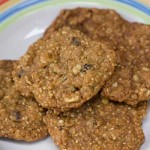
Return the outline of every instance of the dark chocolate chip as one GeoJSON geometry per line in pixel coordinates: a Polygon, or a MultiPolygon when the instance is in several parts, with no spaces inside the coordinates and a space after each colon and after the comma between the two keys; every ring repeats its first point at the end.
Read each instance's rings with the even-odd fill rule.
{"type": "Polygon", "coordinates": [[[81,68],[81,72],[85,72],[93,67],[93,65],[91,64],[83,64],[85,65],[81,68]]]}
{"type": "Polygon", "coordinates": [[[80,46],[81,44],[80,40],[78,39],[80,38],[74,37],[73,36],[71,43],[76,46],[80,46]]]}

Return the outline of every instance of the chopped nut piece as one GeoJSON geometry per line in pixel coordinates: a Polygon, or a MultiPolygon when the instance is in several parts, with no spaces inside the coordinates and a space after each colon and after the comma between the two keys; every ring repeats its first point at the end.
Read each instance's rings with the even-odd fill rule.
{"type": "Polygon", "coordinates": [[[137,94],[133,94],[131,95],[132,99],[137,99],[138,98],[137,94]]]}
{"type": "Polygon", "coordinates": [[[116,88],[117,86],[118,88],[118,83],[116,81],[112,86],[116,88]]]}
{"type": "Polygon", "coordinates": [[[104,98],[102,100],[103,105],[104,104],[108,104],[109,100],[110,99],[104,98]]]}
{"type": "Polygon", "coordinates": [[[45,64],[49,62],[51,63],[55,61],[53,60],[55,60],[53,55],[51,54],[46,53],[42,53],[40,57],[41,64],[42,63],[44,63],[45,64]]]}
{"type": "Polygon", "coordinates": [[[58,126],[63,126],[64,125],[64,121],[63,120],[59,120],[58,122],[58,126]]]}
{"type": "Polygon", "coordinates": [[[147,71],[149,71],[150,69],[147,67],[143,67],[142,70],[147,71]]]}
{"type": "Polygon", "coordinates": [[[79,64],[78,64],[73,68],[73,72],[75,75],[79,73],[81,69],[81,65],[79,64]]]}
{"type": "Polygon", "coordinates": [[[135,74],[134,76],[133,74],[133,80],[137,82],[139,81],[139,76],[135,74]]]}
{"type": "Polygon", "coordinates": [[[150,90],[146,90],[148,91],[146,93],[147,97],[150,96],[150,90]]]}
{"type": "Polygon", "coordinates": [[[68,98],[67,99],[66,97],[65,102],[69,103],[78,102],[80,99],[78,95],[74,96],[76,97],[68,98]]]}

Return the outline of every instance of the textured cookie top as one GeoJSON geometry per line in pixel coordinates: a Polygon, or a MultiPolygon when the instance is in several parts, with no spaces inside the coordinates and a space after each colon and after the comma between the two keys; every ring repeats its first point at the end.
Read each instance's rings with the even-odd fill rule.
{"type": "Polygon", "coordinates": [[[38,105],[33,97],[24,97],[17,92],[15,90],[14,83],[12,77],[12,71],[14,70],[14,66],[18,62],[7,60],[9,61],[3,60],[1,61],[0,62],[0,83],[1,81],[0,87],[0,91],[2,91],[0,103],[0,137],[5,137],[17,140],[30,141],[35,141],[45,137],[47,134],[47,130],[45,125],[44,124],[42,116],[44,112],[42,108],[38,106],[38,105]]]}
{"type": "Polygon", "coordinates": [[[126,33],[118,45],[119,50],[117,51],[116,52],[117,62],[117,66],[113,75],[110,80],[108,80],[106,85],[105,86],[103,91],[103,95],[112,99],[112,100],[123,101],[124,101],[129,104],[134,105],[138,103],[140,101],[149,100],[150,98],[150,45],[150,26],[141,24],[133,23],[128,25],[126,28],[126,33]]]}
{"type": "Polygon", "coordinates": [[[72,28],[77,29],[81,31],[87,35],[94,39],[109,39],[113,40],[113,42],[117,43],[117,42],[122,35],[122,33],[124,29],[124,25],[126,21],[117,13],[114,10],[90,8],[77,8],[75,9],[70,9],[62,10],[59,15],[49,28],[46,31],[44,35],[46,37],[50,36],[51,32],[55,31],[64,26],[68,26],[72,28]]]}
{"type": "Polygon", "coordinates": [[[114,74],[111,79],[107,82],[106,86],[103,91],[103,95],[113,100],[118,101],[124,101],[129,104],[134,105],[141,101],[150,99],[150,48],[149,50],[150,45],[150,41],[149,37],[150,31],[150,26],[141,24],[134,23],[130,23],[124,20],[113,10],[103,10],[92,8],[94,9],[88,8],[78,8],[71,10],[63,10],[53,23],[47,30],[45,33],[45,38],[50,37],[51,32],[57,30],[65,25],[69,26],[72,28],[78,29],[93,39],[100,40],[105,38],[110,40],[116,47],[115,52],[116,50],[116,56],[117,66],[114,74]]]}
{"type": "Polygon", "coordinates": [[[27,83],[31,84],[32,91],[38,102],[44,107],[48,107],[53,109],[57,109],[60,111],[64,111],[81,106],[84,102],[88,100],[95,95],[101,88],[104,84],[106,80],[110,77],[114,69],[115,61],[115,55],[113,49],[109,43],[105,42],[95,42],[88,38],[83,34],[76,30],[72,30],[69,28],[65,27],[57,32],[52,33],[49,39],[42,39],[33,44],[25,55],[21,58],[20,63],[26,70],[30,65],[31,71],[26,81],[27,83]]]}
{"type": "Polygon", "coordinates": [[[13,69],[12,75],[14,82],[14,86],[16,90],[24,96],[27,97],[33,96],[33,94],[28,83],[26,81],[26,76],[27,72],[28,72],[32,69],[28,68],[27,68],[23,70],[21,64],[20,66],[19,60],[14,66],[14,71],[13,69]]]}
{"type": "Polygon", "coordinates": [[[16,62],[17,61],[5,60],[0,60],[0,100],[4,97],[9,88],[13,85],[12,73],[14,65],[16,62]]]}
{"type": "Polygon", "coordinates": [[[62,113],[57,115],[50,111],[48,113],[44,118],[44,122],[45,122],[48,128],[50,134],[54,141],[59,147],[62,150],[103,150],[138,150],[144,141],[144,135],[141,127],[142,119],[146,114],[147,108],[147,103],[143,102],[139,103],[136,107],[132,108],[131,106],[110,101],[105,98],[102,99],[98,96],[87,102],[84,104],[77,110],[70,110],[72,111],[62,113]]]}
{"type": "Polygon", "coordinates": [[[0,137],[5,137],[17,140],[21,140],[25,141],[30,142],[36,141],[43,138],[47,136],[47,129],[43,121],[43,113],[44,113],[42,108],[40,108],[33,97],[27,98],[22,96],[14,91],[10,91],[12,92],[10,93],[3,98],[0,102],[0,137]]]}

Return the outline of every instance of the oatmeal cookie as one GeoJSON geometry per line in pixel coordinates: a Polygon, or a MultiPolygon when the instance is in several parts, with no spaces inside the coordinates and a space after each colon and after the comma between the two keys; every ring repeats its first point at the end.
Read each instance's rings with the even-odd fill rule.
{"type": "Polygon", "coordinates": [[[150,32],[150,26],[136,23],[130,23],[126,21],[122,18],[116,12],[112,10],[107,10],[91,8],[76,8],[78,9],[67,10],[63,10],[60,14],[52,24],[47,30],[44,35],[45,39],[49,36],[51,32],[57,30],[63,26],[66,25],[79,30],[87,35],[91,38],[95,40],[108,39],[115,45],[115,47],[117,66],[113,75],[111,79],[107,81],[106,87],[104,85],[103,95],[115,101],[119,101],[120,102],[124,101],[130,105],[134,105],[141,101],[150,99],[150,48],[149,50],[150,42],[149,36],[150,32]]]}
{"type": "Polygon", "coordinates": [[[107,81],[105,86],[103,90],[103,95],[110,98],[110,99],[121,102],[124,101],[130,105],[134,105],[141,101],[148,100],[150,99],[150,48],[149,50],[150,44],[150,26],[136,23],[131,23],[133,24],[128,24],[128,26],[126,29],[126,33],[124,37],[118,46],[121,50],[116,51],[117,63],[117,65],[114,73],[112,77],[107,81]]]}
{"type": "Polygon", "coordinates": [[[59,114],[54,113],[50,110],[44,118],[44,121],[46,124],[50,134],[56,144],[59,146],[60,150],[119,150],[139,150],[141,146],[144,141],[144,135],[141,127],[142,119],[146,115],[147,109],[147,102],[143,102],[139,103],[136,107],[132,107],[126,104],[121,104],[117,102],[110,101],[105,98],[100,98],[100,96],[96,96],[91,100],[82,105],[78,110],[74,109],[70,111],[59,114]]]}
{"type": "Polygon", "coordinates": [[[106,80],[110,77],[114,69],[115,63],[115,55],[112,46],[106,42],[95,42],[88,38],[83,34],[76,30],[72,30],[69,28],[65,27],[56,32],[52,33],[50,39],[42,39],[33,44],[25,55],[21,58],[20,63],[22,66],[22,68],[30,68],[32,71],[26,75],[26,82],[30,84],[33,93],[36,99],[40,105],[47,108],[56,109],[60,111],[66,111],[72,108],[76,108],[82,105],[86,101],[98,93],[98,92],[104,84],[106,80]]]}
{"type": "Polygon", "coordinates": [[[37,103],[33,97],[28,97],[28,98],[21,95],[18,92],[11,90],[11,92],[3,98],[0,102],[0,137],[5,137],[16,140],[20,140],[30,142],[36,141],[41,139],[47,136],[47,129],[43,121],[43,117],[44,113],[43,108],[39,107],[37,103]]]}
{"type": "Polygon", "coordinates": [[[12,73],[15,63],[17,63],[16,61],[6,60],[0,60],[0,100],[5,96],[6,92],[13,84],[12,73]]]}
{"type": "Polygon", "coordinates": [[[15,90],[14,84],[12,76],[12,72],[17,62],[15,61],[6,60],[2,60],[1,62],[0,60],[0,83],[1,81],[0,88],[0,92],[1,96],[0,103],[0,137],[5,137],[17,140],[21,140],[30,142],[38,140],[43,138],[46,137],[47,133],[47,129],[43,121],[43,116],[44,112],[42,108],[38,106],[38,105],[34,98],[32,97],[25,97],[20,94],[16,91],[15,90]]]}

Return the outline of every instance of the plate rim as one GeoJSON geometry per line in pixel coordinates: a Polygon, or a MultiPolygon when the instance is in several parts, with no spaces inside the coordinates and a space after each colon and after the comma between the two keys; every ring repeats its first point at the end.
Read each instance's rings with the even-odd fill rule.
{"type": "MultiPolygon", "coordinates": [[[[37,3],[32,3],[28,4],[28,3],[25,5],[26,7],[19,8],[19,5],[14,7],[17,9],[19,9],[18,13],[15,13],[11,15],[4,19],[0,19],[1,24],[0,27],[0,32],[7,28],[9,26],[25,16],[33,13],[40,10],[40,9],[44,9],[49,7],[63,5],[70,3],[75,4],[73,3],[84,4],[88,4],[88,3],[102,5],[107,7],[111,9],[116,9],[121,11],[125,11],[128,10],[128,13],[136,17],[143,19],[144,23],[149,24],[150,24],[150,13],[149,11],[149,16],[147,13],[143,12],[144,8],[145,10],[148,9],[139,3],[134,1],[130,1],[130,4],[129,1],[130,0],[107,0],[107,3],[106,0],[74,0],[76,1],[70,0],[42,0],[44,1],[38,0],[32,0],[37,3]],[[141,7],[136,7],[138,6],[142,6],[143,10],[141,10],[141,7]],[[128,1],[128,3],[126,2],[128,1]]],[[[2,13],[2,17],[4,14],[5,13],[2,13]]],[[[13,9],[13,6],[12,7],[13,9]]]]}

